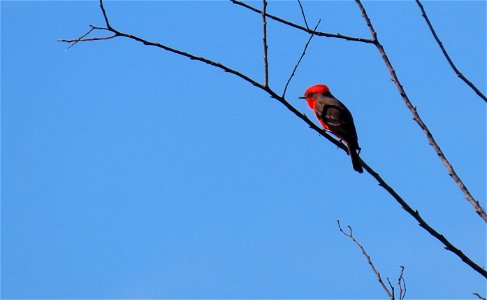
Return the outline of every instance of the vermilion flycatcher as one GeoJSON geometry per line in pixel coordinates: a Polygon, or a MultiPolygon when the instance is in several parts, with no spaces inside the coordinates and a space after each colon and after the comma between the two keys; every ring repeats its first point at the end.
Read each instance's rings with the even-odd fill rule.
{"type": "Polygon", "coordinates": [[[360,149],[358,142],[358,139],[352,115],[345,105],[337,99],[331,94],[329,88],[325,85],[321,84],[310,87],[306,91],[304,97],[299,97],[306,100],[308,105],[314,112],[319,121],[324,128],[325,129],[331,132],[347,144],[348,152],[351,158],[354,170],[362,174],[363,170],[358,153],[360,149]]]}

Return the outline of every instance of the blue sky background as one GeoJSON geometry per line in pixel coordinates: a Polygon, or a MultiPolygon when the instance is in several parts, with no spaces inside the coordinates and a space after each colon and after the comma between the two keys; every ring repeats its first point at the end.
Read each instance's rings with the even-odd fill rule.
{"type": "MultiPolygon", "coordinates": [[[[206,65],[124,39],[79,44],[69,50],[56,39],[77,37],[87,31],[89,24],[104,25],[97,2],[45,2],[1,1],[1,125],[2,129],[1,276],[2,298],[382,298],[386,296],[357,247],[337,230],[336,220],[353,227],[355,236],[365,246],[382,275],[396,282],[400,265],[404,266],[409,299],[474,298],[473,292],[485,293],[485,280],[418,226],[369,175],[354,172],[348,157],[267,95],[239,79],[206,65]]],[[[325,82],[353,113],[364,158],[433,226],[480,265],[486,265],[485,223],[476,215],[443,167],[397,92],[377,50],[373,45],[316,37],[287,92],[287,100],[314,119],[304,102],[297,99],[309,85],[325,82]]],[[[435,43],[414,2],[364,2],[364,4],[408,94],[446,154],[474,196],[486,207],[486,104],[455,76],[435,43]]],[[[262,82],[261,16],[225,1],[142,2],[106,2],[112,25],[119,30],[219,61],[262,82]]],[[[485,92],[486,74],[486,5],[484,1],[428,2],[424,5],[439,35],[460,70],[485,92]]],[[[271,88],[281,91],[309,35],[269,20],[268,33],[271,88]]],[[[304,1],[310,27],[321,17],[320,30],[369,38],[369,33],[355,2],[304,1]]],[[[269,12],[303,24],[297,1],[269,2],[269,12]]]]}

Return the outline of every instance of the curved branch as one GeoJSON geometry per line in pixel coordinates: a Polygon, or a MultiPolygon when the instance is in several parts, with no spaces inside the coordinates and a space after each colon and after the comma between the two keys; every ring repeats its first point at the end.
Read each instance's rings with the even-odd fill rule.
{"type": "Polygon", "coordinates": [[[478,297],[476,298],[483,300],[487,300],[485,297],[476,292],[475,292],[472,294],[478,297]]]}
{"type": "Polygon", "coordinates": [[[458,175],[438,144],[430,131],[419,115],[415,106],[411,102],[402,85],[399,80],[397,75],[382,45],[379,41],[375,30],[360,0],[355,0],[370,31],[375,45],[382,57],[391,75],[391,78],[403,99],[406,105],[413,115],[413,119],[420,127],[423,131],[431,145],[446,168],[449,174],[463,193],[468,202],[473,206],[477,214],[487,223],[487,215],[478,201],[474,198],[458,175]]]}
{"type": "Polygon", "coordinates": [[[453,62],[443,45],[432,25],[430,21],[422,4],[419,0],[415,0],[420,9],[422,13],[422,15],[441,50],[443,54],[452,68],[456,75],[468,85],[480,98],[487,102],[487,97],[468,79],[461,73],[453,62]]]}
{"type": "MultiPolygon", "coordinates": [[[[121,32],[110,26],[107,21],[108,30],[112,32],[118,37],[125,37],[139,42],[145,45],[157,47],[170,52],[213,66],[238,77],[258,88],[266,92],[273,98],[282,104],[295,115],[309,125],[309,127],[317,132],[346,153],[348,153],[347,149],[344,144],[336,140],[315,124],[305,115],[300,112],[282,97],[270,88],[263,85],[251,78],[241,73],[222,64],[203,57],[196,56],[192,54],[158,43],[148,41],[139,37],[121,32]]],[[[487,278],[487,272],[468,257],[460,250],[454,246],[441,234],[435,230],[420,216],[418,211],[413,209],[400,197],[398,193],[383,180],[381,176],[370,167],[361,159],[364,169],[378,181],[379,185],[385,189],[406,211],[418,221],[420,226],[445,245],[445,249],[452,252],[468,265],[483,276],[487,278]]],[[[105,19],[108,20],[103,4],[103,0],[99,0],[105,19]]]]}
{"type": "Polygon", "coordinates": [[[405,280],[403,274],[404,276],[404,266],[401,266],[401,268],[400,275],[398,279],[399,295],[399,300],[403,300],[405,298],[406,292],[406,285],[405,280]]]}

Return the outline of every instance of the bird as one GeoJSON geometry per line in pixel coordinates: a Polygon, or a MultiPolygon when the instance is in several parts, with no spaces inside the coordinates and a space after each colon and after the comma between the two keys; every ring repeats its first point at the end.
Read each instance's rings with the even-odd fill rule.
{"type": "Polygon", "coordinates": [[[318,84],[308,88],[303,96],[298,98],[305,99],[309,108],[313,110],[318,120],[325,130],[329,131],[346,143],[349,154],[351,158],[354,170],[360,173],[363,173],[363,169],[359,155],[361,149],[358,143],[358,138],[352,115],[345,105],[331,94],[330,90],[326,84],[318,84]]]}

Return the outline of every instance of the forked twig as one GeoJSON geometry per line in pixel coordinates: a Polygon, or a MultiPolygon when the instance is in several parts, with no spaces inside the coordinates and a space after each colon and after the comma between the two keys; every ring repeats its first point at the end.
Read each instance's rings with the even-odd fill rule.
{"type": "Polygon", "coordinates": [[[442,42],[439,38],[427,15],[427,14],[422,4],[419,0],[415,0],[420,9],[422,13],[423,18],[424,18],[430,30],[441,50],[443,54],[457,76],[467,84],[480,98],[487,102],[487,98],[473,83],[460,72],[452,60],[444,47],[442,42]]]}
{"type": "Polygon", "coordinates": [[[349,233],[345,232],[342,228],[339,220],[337,220],[338,227],[341,233],[350,238],[359,248],[364,256],[366,257],[367,261],[378,280],[380,284],[391,300],[395,300],[394,293],[394,288],[393,288],[391,283],[387,277],[387,279],[391,288],[392,288],[392,292],[389,290],[383,281],[381,276],[380,274],[375,267],[372,261],[370,256],[366,251],[362,245],[357,241],[353,235],[352,229],[351,226],[347,226],[349,230],[349,233]]]}
{"type": "Polygon", "coordinates": [[[70,44],[67,48],[68,49],[76,45],[77,43],[87,41],[95,41],[106,40],[114,38],[118,35],[114,34],[110,36],[89,38],[86,38],[89,34],[95,30],[108,29],[106,28],[99,27],[91,25],[89,31],[84,34],[78,38],[74,39],[58,39],[59,42],[66,42],[70,44]]]}

